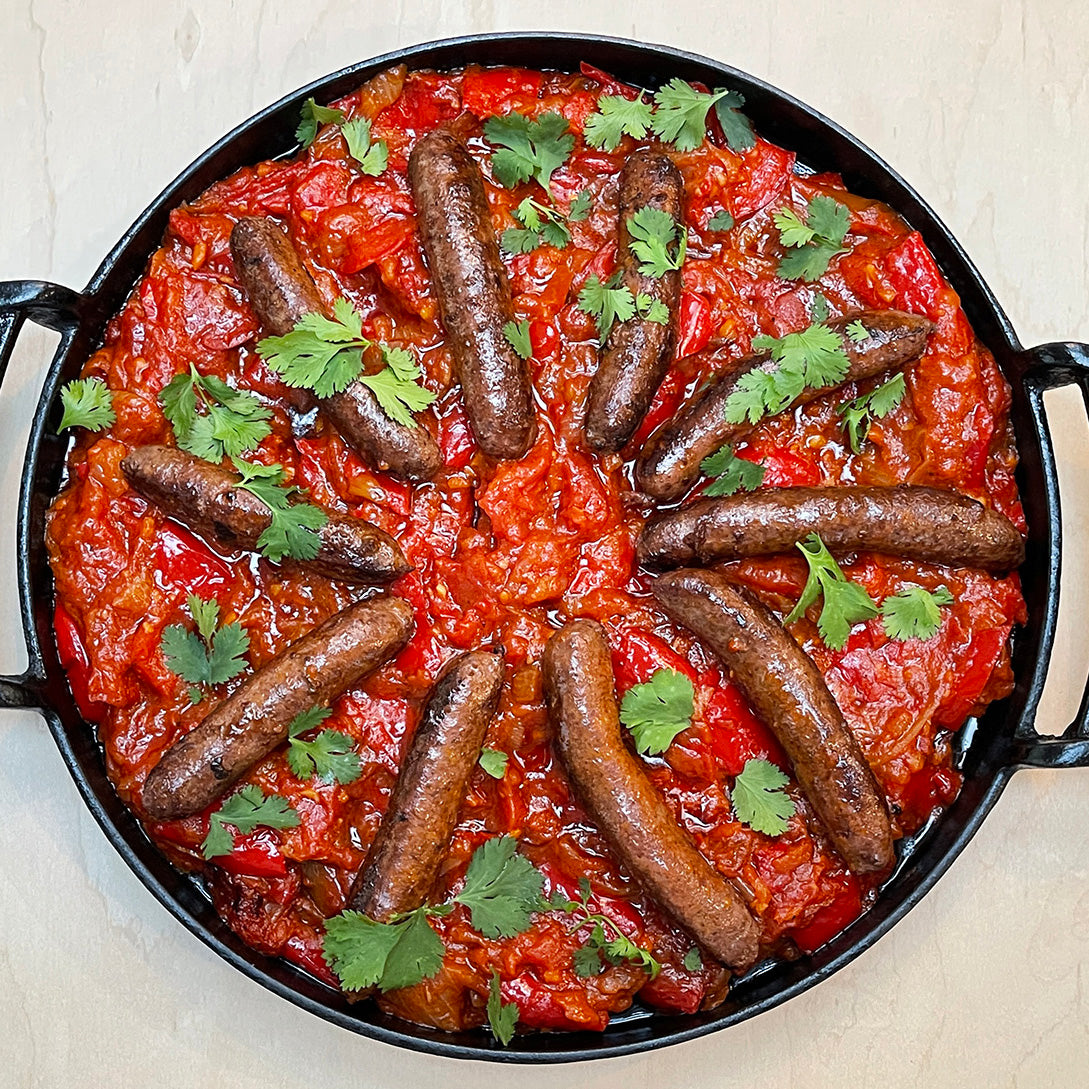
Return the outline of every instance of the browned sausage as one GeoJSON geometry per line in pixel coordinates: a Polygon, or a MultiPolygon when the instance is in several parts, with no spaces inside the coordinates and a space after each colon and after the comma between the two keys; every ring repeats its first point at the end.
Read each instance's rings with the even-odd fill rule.
{"type": "Polygon", "coordinates": [[[489,652],[475,651],[458,658],[433,687],[422,719],[414,735],[385,814],[351,892],[350,907],[380,922],[396,914],[413,910],[425,902],[447,851],[470,776],[476,765],[487,728],[496,711],[503,677],[503,659],[489,652]]]}
{"type": "Polygon", "coordinates": [[[576,619],[550,638],[542,660],[546,699],[557,734],[560,752],[573,786],[621,862],[686,930],[722,962],[740,971],[752,965],[758,953],[758,926],[737,891],[704,859],[653,786],[642,767],[623,742],[614,690],[613,673],[605,631],[597,622],[576,619]]]}
{"type": "Polygon", "coordinates": [[[893,839],[886,803],[857,742],[847,726],[818,669],[768,609],[717,573],[695,570],[681,570],[658,577],[652,591],[669,616],[692,631],[709,648],[724,661],[753,708],[777,738],[793,764],[796,778],[850,870],[860,874],[889,870],[894,860],[893,839]]]}
{"type": "Polygon", "coordinates": [[[418,227],[447,339],[456,366],[468,417],[476,442],[486,454],[499,459],[518,459],[529,450],[537,431],[531,384],[527,367],[506,338],[503,327],[514,319],[510,288],[500,255],[480,169],[464,143],[450,131],[437,128],[417,142],[409,158],[409,179],[418,214],[418,227]]]}
{"type": "MultiPolygon", "coordinates": [[[[248,491],[238,487],[240,476],[177,448],[162,446],[134,447],[122,461],[121,469],[134,489],[210,543],[255,551],[259,537],[272,521],[267,505],[248,491]]],[[[356,517],[326,511],[329,520],[318,530],[319,550],[313,561],[291,560],[294,565],[314,570],[329,577],[365,584],[387,584],[412,569],[395,539],[374,525],[356,517]]]]}
{"type": "MultiPolygon", "coordinates": [[[[312,279],[289,238],[271,220],[245,216],[233,228],[230,241],[236,271],[252,307],[264,327],[274,335],[284,336],[308,313],[325,313],[325,305],[312,279]]],[[[346,390],[319,401],[322,410],[346,440],[370,464],[408,482],[432,479],[441,466],[441,455],[434,437],[423,424],[404,425],[387,417],[372,391],[361,382],[353,382],[346,390]]],[[[303,396],[296,407],[304,408],[314,403],[308,391],[298,390],[303,396]]]]}
{"type": "Polygon", "coordinates": [[[197,813],[227,791],[248,769],[287,739],[290,722],[299,714],[316,706],[325,706],[340,693],[390,659],[405,645],[413,633],[413,609],[401,598],[383,595],[350,605],[286,649],[248,677],[234,693],[210,712],[193,730],[172,745],[149,774],[143,787],[143,807],[153,820],[175,819],[197,813]]]}
{"type": "Polygon", "coordinates": [[[892,487],[767,488],[751,493],[703,501],[649,523],[637,547],[641,561],[651,566],[669,566],[697,562],[704,563],[785,552],[815,531],[832,553],[871,550],[922,561],[1001,572],[1017,567],[1025,557],[1021,534],[1005,516],[963,495],[931,488],[903,485],[892,487]]]}
{"type": "Polygon", "coordinates": [[[601,355],[599,367],[589,386],[584,429],[586,441],[593,449],[617,452],[627,443],[643,419],[673,358],[682,274],[672,269],[658,279],[639,274],[639,261],[631,251],[628,221],[640,210],[648,206],[667,213],[685,230],[683,219],[684,186],[681,174],[666,155],[641,149],[628,158],[620,173],[618,219],[618,262],[622,285],[629,288],[633,296],[646,295],[665,304],[669,314],[668,323],[660,324],[637,317],[613,325],[601,355]]]}
{"type": "MultiPolygon", "coordinates": [[[[740,440],[757,426],[747,422],[731,423],[725,419],[726,402],[740,377],[753,369],[774,367],[767,352],[752,354],[727,365],[727,369],[695,395],[646,445],[636,466],[636,486],[660,503],[679,499],[698,479],[701,461],[725,444],[740,440]]],[[[830,328],[841,334],[850,366],[843,382],[860,381],[903,366],[923,353],[933,323],[920,316],[894,311],[865,311],[827,322],[830,328]],[[848,324],[860,320],[871,335],[858,344],[843,335],[848,324]]],[[[793,403],[791,408],[829,393],[834,387],[805,390],[793,403]]]]}

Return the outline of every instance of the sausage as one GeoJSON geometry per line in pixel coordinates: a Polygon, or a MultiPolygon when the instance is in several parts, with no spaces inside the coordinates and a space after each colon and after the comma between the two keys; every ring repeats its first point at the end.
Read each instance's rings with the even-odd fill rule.
{"type": "Polygon", "coordinates": [[[527,367],[507,339],[503,327],[514,319],[511,292],[498,247],[480,169],[464,143],[450,131],[435,128],[415,145],[409,159],[409,180],[418,214],[418,226],[447,338],[462,388],[466,411],[477,444],[486,454],[499,459],[518,459],[527,452],[536,437],[536,422],[531,383],[527,367]]]}
{"type": "Polygon", "coordinates": [[[622,741],[610,655],[604,629],[592,620],[574,620],[550,638],[542,659],[545,693],[551,718],[557,733],[559,749],[573,786],[620,861],[690,934],[726,965],[742,971],[753,964],[758,954],[758,927],[737,890],[704,859],[653,786],[641,764],[622,741]]]}
{"type": "Polygon", "coordinates": [[[669,270],[660,279],[639,274],[639,260],[630,250],[629,218],[647,206],[668,213],[683,230],[684,183],[679,171],[667,156],[644,149],[629,156],[620,173],[618,219],[618,263],[622,285],[629,288],[634,298],[642,294],[665,304],[669,315],[666,325],[636,317],[613,325],[601,355],[600,365],[589,386],[584,432],[587,444],[598,451],[618,451],[627,443],[643,419],[673,358],[681,284],[680,270],[669,270]]]}
{"type": "MultiPolygon", "coordinates": [[[[635,482],[642,491],[660,503],[678,500],[698,479],[701,461],[725,444],[740,440],[757,426],[747,422],[731,423],[725,419],[726,402],[741,376],[755,368],[773,368],[769,353],[759,352],[730,363],[727,370],[698,392],[645,446],[636,465],[635,482]]],[[[933,326],[927,318],[892,310],[855,313],[827,322],[829,327],[840,334],[850,364],[843,383],[864,380],[904,366],[922,353],[933,326]],[[847,325],[860,320],[870,335],[858,344],[843,334],[847,325]]],[[[821,397],[837,387],[806,388],[790,407],[821,397]]]]}
{"type": "Polygon", "coordinates": [[[470,775],[477,763],[486,731],[496,711],[503,678],[503,659],[487,651],[475,651],[459,657],[434,685],[390,799],[390,803],[351,892],[350,906],[379,922],[419,907],[427,898],[449,846],[470,775]]]}
{"type": "Polygon", "coordinates": [[[694,562],[706,563],[785,552],[814,531],[833,553],[869,550],[950,566],[967,566],[1000,573],[1016,568],[1024,559],[1024,545],[1018,529],[1003,515],[966,496],[927,487],[902,485],[891,487],[768,488],[752,493],[703,501],[653,521],[646,528],[636,548],[642,562],[652,566],[667,566],[694,562]]]}
{"type": "MultiPolygon", "coordinates": [[[[240,476],[177,448],[153,445],[133,448],[120,463],[125,476],[135,490],[210,543],[256,551],[260,534],[272,523],[267,505],[248,491],[238,487],[240,476]]],[[[313,570],[329,577],[364,584],[385,584],[412,570],[396,540],[379,528],[359,518],[327,511],[328,521],[318,530],[319,550],[313,561],[291,560],[292,565],[313,570]]]]}
{"type": "Polygon", "coordinates": [[[856,874],[885,872],[894,862],[893,837],[886,802],[856,740],[844,720],[818,669],[767,608],[717,573],[684,569],[658,577],[651,589],[670,618],[689,629],[724,662],[757,714],[775,735],[791,761],[798,782],[846,864],[856,874]]]}
{"type": "MultiPolygon", "coordinates": [[[[236,271],[251,305],[264,327],[275,336],[287,335],[301,318],[310,313],[325,313],[325,306],[316,286],[289,238],[271,220],[244,216],[233,228],[230,240],[236,271]]],[[[403,425],[386,416],[373,392],[361,382],[353,382],[342,392],[318,401],[322,410],[349,444],[370,464],[406,482],[432,479],[441,467],[441,455],[434,437],[423,424],[403,425]]],[[[314,401],[307,390],[295,390],[295,407],[306,410],[314,401]]]]}
{"type": "Polygon", "coordinates": [[[299,714],[316,706],[326,706],[340,693],[393,657],[408,641],[414,629],[412,608],[402,599],[383,594],[348,606],[251,674],[234,693],[212,710],[196,727],[172,745],[149,774],[143,787],[143,808],[154,821],[176,819],[199,812],[223,794],[256,763],[286,740],[290,723],[299,714]]]}

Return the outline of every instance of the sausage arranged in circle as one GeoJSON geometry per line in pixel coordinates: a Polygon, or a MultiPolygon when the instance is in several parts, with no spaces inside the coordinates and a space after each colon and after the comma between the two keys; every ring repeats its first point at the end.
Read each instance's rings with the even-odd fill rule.
{"type": "Polygon", "coordinates": [[[796,778],[848,867],[857,874],[885,872],[894,862],[892,830],[884,797],[857,743],[816,666],[767,608],[719,574],[698,570],[681,570],[658,577],[652,591],[670,617],[690,630],[725,663],[753,708],[779,741],[793,765],[796,778]]]}

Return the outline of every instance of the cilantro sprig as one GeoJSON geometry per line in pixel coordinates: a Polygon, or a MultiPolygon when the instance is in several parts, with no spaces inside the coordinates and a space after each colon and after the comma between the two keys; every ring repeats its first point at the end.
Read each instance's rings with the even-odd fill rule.
{"type": "Polygon", "coordinates": [[[941,615],[938,607],[953,605],[954,598],[949,589],[943,585],[931,592],[918,585],[912,585],[885,599],[880,606],[884,630],[889,638],[901,641],[916,638],[926,641],[936,635],[941,628],[941,615]]]}
{"type": "Polygon", "coordinates": [[[729,212],[724,209],[720,209],[708,220],[707,227],[708,231],[723,232],[731,230],[735,224],[734,218],[729,212]]]}
{"type": "Polygon", "coordinates": [[[777,836],[785,832],[795,811],[795,804],[783,788],[789,783],[788,777],[777,767],[766,759],[748,759],[737,777],[730,795],[735,814],[739,821],[758,831],[770,836],[777,836]]]}
{"type": "Polygon", "coordinates": [[[505,229],[501,237],[501,248],[508,253],[529,253],[545,243],[561,250],[570,242],[571,236],[563,217],[559,212],[527,197],[519,203],[512,214],[521,227],[505,229]]]}
{"type": "Polygon", "coordinates": [[[534,177],[547,191],[553,173],[566,161],[574,148],[575,140],[566,118],[556,112],[546,112],[536,120],[531,120],[521,113],[513,112],[502,117],[492,117],[485,122],[484,131],[486,138],[500,149],[493,153],[491,160],[492,172],[501,185],[509,189],[534,177]]]}
{"type": "Polygon", "coordinates": [[[60,392],[63,415],[57,429],[59,433],[70,427],[80,427],[93,432],[101,431],[113,425],[116,417],[112,402],[112,394],[103,379],[93,377],[85,379],[76,379],[66,384],[60,392]]]}
{"type": "Polygon", "coordinates": [[[678,270],[683,266],[687,248],[687,233],[681,224],[665,211],[646,205],[627,220],[627,227],[630,238],[629,248],[639,263],[639,272],[646,277],[660,278],[672,270],[678,270]]]}
{"type": "Polygon", "coordinates": [[[631,732],[637,751],[645,755],[659,754],[667,750],[676,736],[690,725],[694,710],[694,688],[691,680],[686,675],[671,669],[658,669],[648,682],[634,685],[626,692],[621,702],[619,714],[620,720],[631,732]]]}
{"type": "Polygon", "coordinates": [[[258,827],[285,829],[296,827],[301,823],[297,812],[284,797],[276,794],[266,795],[258,785],[249,784],[226,800],[210,817],[208,833],[202,843],[202,855],[207,860],[228,854],[233,850],[235,839],[231,828],[243,835],[251,833],[258,827]]]}
{"type": "Polygon", "coordinates": [[[280,465],[262,465],[235,458],[235,465],[242,478],[236,487],[255,495],[268,509],[272,521],[257,540],[257,549],[273,562],[280,562],[286,556],[299,560],[313,560],[321,547],[318,532],[329,520],[324,510],[305,502],[293,501],[293,497],[302,491],[297,486],[283,486],[284,470],[280,465]]]}
{"type": "Polygon", "coordinates": [[[671,142],[679,151],[691,151],[702,144],[706,135],[707,113],[714,107],[728,145],[734,151],[746,150],[755,146],[755,136],[748,118],[739,111],[745,100],[739,92],[719,87],[709,93],[700,91],[679,78],[674,78],[656,92],[654,98],[657,107],[652,124],[653,132],[665,142],[671,142]]]}
{"type": "Polygon", "coordinates": [[[200,458],[218,464],[226,457],[235,458],[255,448],[272,431],[268,422],[272,413],[253,393],[235,389],[213,375],[201,375],[192,364],[188,373],[180,373],[160,391],[159,398],[166,419],[171,423],[178,446],[200,458]]]}
{"type": "Polygon", "coordinates": [[[528,320],[517,321],[507,321],[503,328],[504,337],[521,359],[526,360],[532,358],[533,350],[530,329],[530,324],[528,320]]]}
{"type": "Polygon", "coordinates": [[[304,103],[301,109],[300,121],[296,131],[296,137],[304,149],[309,147],[317,137],[320,126],[326,124],[340,124],[344,119],[344,113],[338,109],[318,105],[313,97],[309,97],[304,103]]]}
{"type": "Polygon", "coordinates": [[[490,984],[487,1011],[489,1026],[493,1035],[504,1047],[508,1045],[513,1037],[519,1014],[519,1007],[514,1003],[502,1002],[499,972],[493,968],[490,984]]]}
{"type": "Polygon", "coordinates": [[[844,380],[850,364],[839,335],[827,325],[816,323],[804,330],[787,334],[779,339],[765,334],[753,338],[751,346],[758,351],[767,351],[776,365],[772,367],[756,367],[741,376],[725,401],[725,418],[732,423],[748,422],[754,425],[766,416],[775,415],[785,410],[808,388],[819,388],[836,385],[844,380]]]}
{"type": "Polygon", "coordinates": [[[499,780],[504,778],[509,757],[507,753],[494,749],[486,748],[481,751],[478,761],[481,768],[492,778],[499,780]]]}
{"type": "Polygon", "coordinates": [[[873,420],[886,417],[896,409],[902,401],[906,386],[903,373],[896,375],[870,392],[840,406],[839,410],[849,442],[851,450],[856,454],[861,452],[862,445],[869,433],[873,420]]]}
{"type": "Polygon", "coordinates": [[[653,103],[644,100],[642,91],[634,101],[623,96],[605,95],[598,99],[598,109],[585,120],[584,137],[588,145],[611,152],[617,148],[625,135],[641,141],[651,130],[653,122],[653,103]]]}
{"type": "Polygon", "coordinates": [[[361,763],[359,755],[354,749],[354,738],[342,732],[328,729],[323,730],[310,740],[304,740],[302,736],[314,730],[333,713],[327,708],[314,707],[297,715],[288,726],[289,739],[286,759],[292,771],[301,781],[316,778],[321,782],[345,785],[358,780],[361,774],[361,763]]]}
{"type": "Polygon", "coordinates": [[[809,574],[801,596],[794,608],[784,620],[785,625],[794,622],[819,598],[824,598],[817,625],[822,640],[831,649],[840,650],[846,644],[852,624],[877,617],[879,609],[863,586],[849,580],[829,552],[818,534],[812,532],[805,540],[796,544],[809,565],[809,574]]]}
{"type": "Polygon", "coordinates": [[[627,286],[619,285],[620,274],[616,273],[604,284],[597,275],[588,277],[578,297],[578,307],[595,318],[600,342],[604,344],[614,323],[627,321],[637,316],[644,320],[659,324],[667,324],[669,320],[668,309],[662,301],[641,292],[636,295],[627,286]]]}
{"type": "Polygon", "coordinates": [[[700,467],[704,475],[714,478],[703,494],[709,497],[731,496],[740,490],[751,491],[759,487],[763,480],[767,468],[761,464],[736,456],[732,446],[725,444],[717,451],[702,460],[700,467]]]}
{"type": "Polygon", "coordinates": [[[777,276],[784,279],[802,279],[808,282],[816,281],[827,269],[832,257],[847,251],[842,245],[850,225],[850,214],[848,209],[830,197],[818,195],[807,202],[804,221],[793,208],[787,207],[773,213],[773,220],[780,233],[780,240],[784,246],[794,251],[785,255],[779,265],[777,276]]]}
{"type": "Polygon", "coordinates": [[[373,176],[382,175],[388,164],[388,144],[384,139],[372,143],[371,121],[363,116],[341,124],[341,133],[345,140],[350,155],[355,161],[363,174],[373,176]]]}
{"type": "Polygon", "coordinates": [[[169,625],[162,631],[161,648],[167,667],[190,685],[189,693],[191,704],[199,703],[207,689],[224,683],[243,672],[248,664],[244,657],[249,648],[249,636],[238,621],[220,626],[220,609],[216,599],[205,600],[195,594],[189,594],[187,601],[188,610],[196,626],[195,632],[180,624],[169,625]]]}
{"type": "Polygon", "coordinates": [[[374,374],[361,376],[358,380],[372,391],[384,413],[391,419],[405,426],[414,426],[414,414],[430,406],[436,400],[436,395],[419,384],[423,372],[407,349],[378,345],[385,367],[374,374]]]}

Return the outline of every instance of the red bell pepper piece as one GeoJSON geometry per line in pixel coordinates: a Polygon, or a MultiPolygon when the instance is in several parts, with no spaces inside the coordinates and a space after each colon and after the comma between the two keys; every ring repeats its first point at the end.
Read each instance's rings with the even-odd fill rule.
{"type": "Polygon", "coordinates": [[[82,641],[81,634],[74,620],[59,602],[55,605],[54,628],[59,658],[68,678],[70,688],[80,713],[87,722],[100,723],[104,718],[108,707],[106,703],[91,699],[89,692],[91,669],[89,655],[82,641]]]}
{"type": "Polygon", "coordinates": [[[439,418],[438,433],[438,442],[445,467],[448,471],[455,472],[465,468],[469,464],[477,449],[463,405],[459,399],[439,418]]]}
{"type": "Polygon", "coordinates": [[[812,953],[842,930],[861,913],[862,907],[858,882],[854,875],[848,873],[845,877],[845,884],[843,889],[832,902],[818,910],[808,924],[791,931],[789,935],[800,949],[806,953],[812,953]]]}
{"type": "Polygon", "coordinates": [[[226,591],[232,585],[232,573],[227,563],[213,553],[208,547],[185,528],[171,521],[165,521],[160,529],[156,541],[155,576],[162,588],[199,594],[207,599],[222,591],[226,591]]]}
{"type": "Polygon", "coordinates": [[[278,838],[271,829],[259,828],[246,835],[235,834],[234,846],[229,854],[215,857],[210,861],[229,873],[245,876],[273,878],[285,877],[287,873],[286,862],[280,850],[278,838]]]}
{"type": "Polygon", "coordinates": [[[675,356],[679,359],[700,351],[708,344],[712,333],[712,309],[710,301],[702,294],[686,291],[681,295],[678,317],[678,343],[675,356]]]}
{"type": "Polygon", "coordinates": [[[617,689],[623,692],[637,683],[646,683],[659,669],[670,669],[682,673],[695,683],[697,676],[696,672],[686,658],[671,648],[661,638],[635,627],[621,630],[614,639],[611,654],[617,689]]]}
{"type": "Polygon", "coordinates": [[[908,235],[899,245],[888,251],[885,258],[885,264],[888,281],[897,293],[897,301],[903,309],[916,313],[921,312],[936,320],[943,312],[943,295],[948,290],[937,264],[917,231],[908,235]]]}
{"type": "Polygon", "coordinates": [[[292,934],[284,944],[280,951],[281,956],[328,985],[339,989],[339,981],[323,959],[320,943],[316,938],[310,939],[305,935],[292,934]]]}

